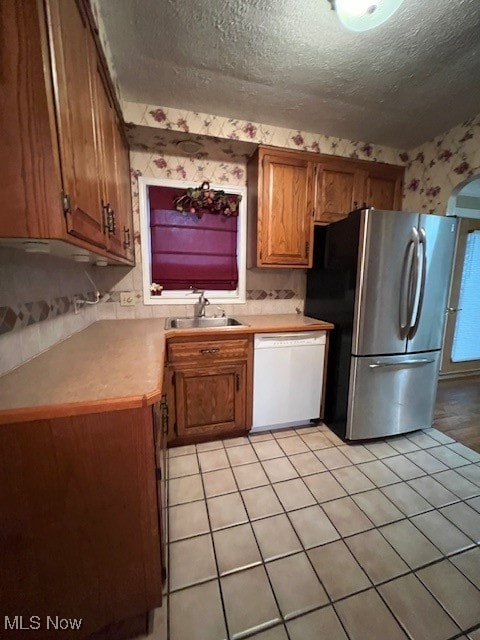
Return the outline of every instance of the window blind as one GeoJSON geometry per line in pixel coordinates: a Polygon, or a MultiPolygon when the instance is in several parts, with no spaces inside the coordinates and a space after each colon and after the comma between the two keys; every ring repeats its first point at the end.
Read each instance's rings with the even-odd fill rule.
{"type": "Polygon", "coordinates": [[[467,236],[466,250],[461,281],[459,301],[454,333],[452,351],[452,362],[468,361],[480,359],[480,236],[480,230],[471,232],[467,236]]]}
{"type": "Polygon", "coordinates": [[[149,186],[149,193],[152,270],[152,281],[162,285],[165,290],[184,290],[193,287],[210,290],[236,290],[238,283],[237,252],[237,217],[205,212],[201,218],[194,214],[177,212],[173,206],[174,199],[183,194],[185,190],[168,187],[157,187],[149,186]]]}

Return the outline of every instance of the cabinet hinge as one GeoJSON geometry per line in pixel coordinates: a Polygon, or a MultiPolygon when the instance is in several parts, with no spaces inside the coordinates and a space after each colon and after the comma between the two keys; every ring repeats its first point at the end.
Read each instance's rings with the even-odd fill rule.
{"type": "Polygon", "coordinates": [[[62,208],[64,215],[71,213],[71,205],[70,196],[63,191],[61,192],[62,208]]]}

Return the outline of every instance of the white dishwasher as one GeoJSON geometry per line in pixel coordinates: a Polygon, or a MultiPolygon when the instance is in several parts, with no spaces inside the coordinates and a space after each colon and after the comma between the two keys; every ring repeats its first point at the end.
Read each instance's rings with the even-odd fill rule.
{"type": "Polygon", "coordinates": [[[319,418],[323,382],[326,336],[326,331],[308,331],[299,333],[255,334],[253,408],[253,421],[252,432],[304,424],[310,420],[319,418]]]}

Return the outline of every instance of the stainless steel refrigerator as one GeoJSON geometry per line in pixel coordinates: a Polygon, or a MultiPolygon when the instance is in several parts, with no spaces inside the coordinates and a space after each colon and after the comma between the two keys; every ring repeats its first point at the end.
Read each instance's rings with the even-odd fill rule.
{"type": "Polygon", "coordinates": [[[335,323],[329,345],[324,421],[347,440],[377,438],[428,427],[432,425],[449,286],[453,260],[457,222],[455,218],[426,214],[377,210],[372,208],[353,211],[346,219],[315,230],[313,269],[308,271],[305,315],[335,323]]]}

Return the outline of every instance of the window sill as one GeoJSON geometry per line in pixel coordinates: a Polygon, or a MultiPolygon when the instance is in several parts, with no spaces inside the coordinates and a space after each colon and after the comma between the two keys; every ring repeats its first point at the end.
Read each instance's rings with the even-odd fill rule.
{"type": "MultiPolygon", "coordinates": [[[[166,305],[173,305],[177,304],[193,306],[198,303],[198,295],[190,293],[181,294],[176,292],[173,296],[171,291],[166,294],[164,292],[160,295],[144,295],[144,304],[157,306],[166,305]]],[[[246,297],[235,293],[235,295],[227,295],[223,292],[217,292],[215,293],[206,291],[205,296],[211,304],[246,304],[246,297]]]]}

